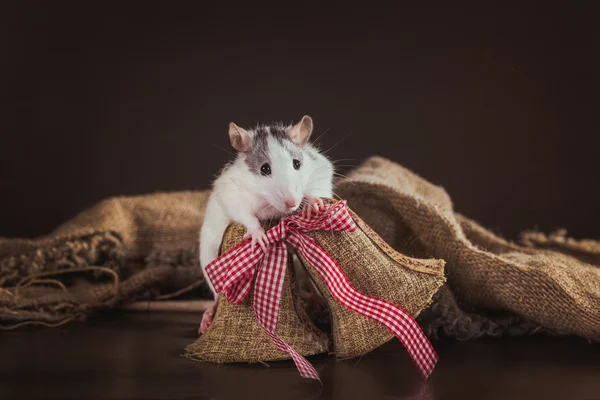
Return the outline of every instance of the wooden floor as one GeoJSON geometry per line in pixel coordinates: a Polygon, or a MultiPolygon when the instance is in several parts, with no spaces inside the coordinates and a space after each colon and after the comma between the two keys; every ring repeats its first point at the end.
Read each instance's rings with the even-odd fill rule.
{"type": "MultiPolygon", "coordinates": [[[[85,323],[75,323],[55,329],[25,329],[0,333],[0,399],[52,398],[61,399],[263,399],[405,399],[418,388],[417,374],[399,343],[393,342],[360,359],[336,361],[334,357],[322,356],[310,359],[322,375],[323,388],[314,382],[301,379],[291,362],[271,363],[269,367],[262,365],[221,366],[194,362],[180,356],[184,347],[195,339],[199,316],[190,314],[139,313],[115,313],[96,317],[85,323]]],[[[488,339],[461,343],[449,340],[439,340],[433,343],[440,356],[440,363],[428,382],[434,399],[551,399],[600,399],[600,345],[574,338],[552,338],[543,336],[513,339],[488,339]]]]}

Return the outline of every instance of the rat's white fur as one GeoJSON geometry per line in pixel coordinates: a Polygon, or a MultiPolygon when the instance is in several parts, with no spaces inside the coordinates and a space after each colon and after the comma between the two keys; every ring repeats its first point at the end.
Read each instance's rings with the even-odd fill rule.
{"type": "MultiPolygon", "coordinates": [[[[296,171],[293,166],[293,157],[285,147],[294,147],[291,141],[286,140],[280,141],[270,135],[267,139],[271,171],[271,176],[263,176],[250,171],[245,161],[246,154],[240,152],[234,162],[225,168],[213,185],[213,191],[209,199],[200,235],[200,261],[204,275],[215,297],[214,289],[205,271],[206,266],[218,256],[219,247],[225,230],[231,221],[244,225],[250,234],[256,234],[262,230],[259,220],[278,218],[295,211],[299,208],[303,200],[313,201],[321,197],[332,197],[333,164],[315,148],[307,143],[300,147],[303,154],[302,166],[296,171]],[[297,206],[290,210],[285,206],[285,200],[293,200],[297,206]]],[[[294,127],[289,126],[288,133],[294,127]]]]}

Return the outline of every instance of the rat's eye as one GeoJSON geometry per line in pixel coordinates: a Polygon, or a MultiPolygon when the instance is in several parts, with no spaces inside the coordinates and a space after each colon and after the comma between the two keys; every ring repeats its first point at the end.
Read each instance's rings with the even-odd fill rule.
{"type": "Polygon", "coordinates": [[[265,176],[267,176],[271,174],[271,169],[269,164],[267,163],[266,163],[262,165],[260,170],[262,175],[265,176]]]}
{"type": "Polygon", "coordinates": [[[301,166],[301,162],[299,160],[295,159],[294,158],[293,163],[294,169],[299,170],[301,166]]]}

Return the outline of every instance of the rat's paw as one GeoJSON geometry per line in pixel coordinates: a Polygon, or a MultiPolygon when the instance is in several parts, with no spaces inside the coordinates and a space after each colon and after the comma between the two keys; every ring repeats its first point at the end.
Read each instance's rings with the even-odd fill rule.
{"type": "Polygon", "coordinates": [[[302,212],[302,217],[309,219],[314,215],[318,215],[320,211],[324,210],[325,206],[323,200],[320,198],[309,197],[304,201],[304,206],[302,212]]]}
{"type": "Polygon", "coordinates": [[[213,318],[217,303],[215,302],[213,305],[204,312],[198,332],[199,334],[203,334],[207,331],[211,324],[213,318]]]}
{"type": "Polygon", "coordinates": [[[244,235],[244,239],[251,238],[252,241],[251,246],[251,251],[253,252],[255,248],[257,243],[264,252],[268,251],[267,250],[268,242],[268,238],[263,228],[261,227],[250,231],[244,235]]]}

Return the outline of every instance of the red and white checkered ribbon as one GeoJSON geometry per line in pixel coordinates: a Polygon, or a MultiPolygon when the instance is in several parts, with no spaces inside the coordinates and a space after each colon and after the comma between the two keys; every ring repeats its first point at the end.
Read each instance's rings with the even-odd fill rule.
{"type": "Polygon", "coordinates": [[[254,295],[254,309],[258,322],[280,350],[289,353],[303,377],[308,378],[319,379],[317,372],[311,364],[291,347],[277,336],[276,331],[278,321],[282,289],[288,266],[288,254],[285,242],[291,244],[318,274],[334,298],[348,309],[375,320],[384,326],[398,338],[407,350],[410,356],[425,378],[430,375],[438,359],[437,354],[415,320],[401,308],[385,300],[371,297],[361,293],[352,286],[344,273],[333,259],[304,232],[318,230],[354,232],[358,229],[347,210],[345,201],[340,201],[325,206],[325,210],[309,219],[297,214],[281,219],[278,225],[267,231],[268,244],[266,254],[258,245],[252,252],[250,241],[244,241],[216,259],[206,267],[206,271],[217,293],[222,293],[231,303],[240,304],[249,293],[254,274],[257,273],[254,295]]]}

